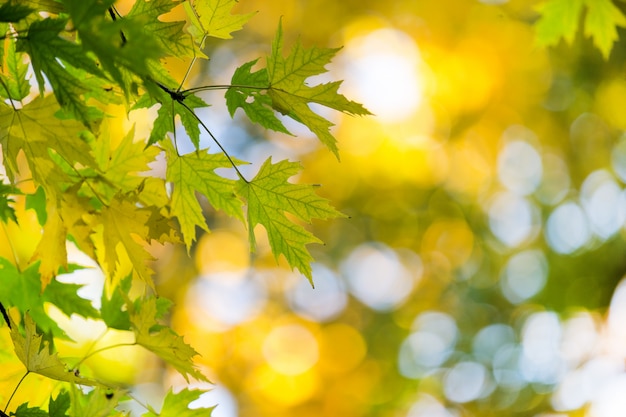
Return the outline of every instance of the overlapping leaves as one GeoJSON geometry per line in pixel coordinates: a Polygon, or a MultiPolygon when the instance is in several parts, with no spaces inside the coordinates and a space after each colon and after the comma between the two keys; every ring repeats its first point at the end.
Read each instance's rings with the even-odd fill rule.
{"type": "Polygon", "coordinates": [[[626,27],[626,17],[616,5],[610,0],[548,0],[538,7],[541,16],[536,25],[537,42],[541,45],[546,46],[556,45],[562,39],[571,44],[576,36],[582,15],[584,15],[584,34],[591,38],[604,57],[608,58],[614,43],[618,38],[617,27],[626,27]]]}
{"type": "Polygon", "coordinates": [[[288,131],[273,112],[268,112],[268,107],[305,125],[338,157],[338,150],[335,139],[329,130],[334,124],[310,109],[309,104],[317,104],[352,115],[364,115],[371,114],[360,104],[349,100],[339,93],[340,81],[309,86],[306,82],[307,78],[327,72],[325,67],[340,49],[333,48],[304,48],[299,41],[294,46],[287,57],[283,57],[283,39],[282,26],[279,25],[270,56],[267,57],[266,68],[254,72],[250,71],[256,61],[248,62],[235,72],[232,82],[232,86],[226,94],[227,103],[231,116],[240,106],[252,120],[269,129],[286,132],[288,131]],[[266,94],[259,94],[262,90],[266,94]]]}
{"type": "MultiPolygon", "coordinates": [[[[315,193],[315,187],[288,182],[302,169],[296,162],[266,160],[253,179],[244,178],[238,167],[243,162],[228,154],[195,110],[208,104],[191,92],[203,90],[168,87],[178,84],[161,64],[163,57],[188,58],[193,64],[208,37],[228,40],[254,13],[234,14],[235,0],[198,0],[191,1],[137,0],[126,15],[119,14],[112,0],[8,1],[0,4],[0,29],[4,36],[0,50],[0,130],[0,139],[6,177],[0,184],[0,221],[19,224],[26,215],[15,210],[34,210],[41,236],[25,259],[15,256],[13,262],[0,257],[2,315],[9,321],[16,355],[30,372],[68,383],[97,386],[87,394],[71,385],[49,401],[49,411],[23,404],[16,409],[17,415],[111,415],[124,392],[97,387],[100,383],[79,375],[82,360],[71,370],[54,352],[53,339],[68,337],[43,306],[53,304],[64,314],[102,320],[108,328],[134,333],[135,343],[159,356],[186,378],[205,379],[192,360],[198,352],[162,320],[171,303],[155,295],[151,257],[146,247],[154,241],[180,243],[179,234],[190,251],[200,229],[210,231],[198,196],[216,209],[248,224],[252,251],[256,247],[255,226],[264,226],[276,259],[281,256],[311,280],[311,257],[306,245],[321,242],[304,226],[315,218],[326,219],[342,215],[315,193]],[[68,240],[97,262],[108,280],[99,311],[77,294],[80,285],[62,283],[56,276],[75,268],[68,260],[68,240]],[[125,136],[108,123],[117,110],[110,105],[126,104],[126,109],[158,107],[149,137],[137,138],[132,128],[125,136]],[[180,120],[197,151],[181,155],[176,144],[176,117],[180,120]],[[201,127],[218,144],[219,153],[200,148],[201,127]],[[188,20],[164,16],[183,3],[188,20]],[[135,279],[142,280],[143,295],[130,299],[131,288],[135,279]],[[166,175],[155,174],[158,156],[166,156],[166,175]],[[34,75],[39,95],[32,93],[29,73],[34,75]],[[224,168],[236,171],[237,180],[222,175],[224,168]],[[21,326],[8,317],[22,317],[21,326]],[[166,137],[174,132],[174,144],[166,137]]],[[[253,71],[257,59],[237,69],[225,98],[231,115],[241,107],[251,120],[267,128],[288,133],[276,111],[306,125],[337,156],[336,142],[330,131],[331,123],[311,110],[309,104],[319,104],[349,114],[368,114],[367,110],[338,93],[339,82],[308,86],[308,78],[322,73],[337,49],[295,47],[284,58],[282,32],[280,26],[265,68],[253,71]]],[[[190,410],[189,405],[201,392],[184,390],[176,394],[169,392],[159,414],[150,409],[146,415],[208,416],[212,409],[190,410]]]]}

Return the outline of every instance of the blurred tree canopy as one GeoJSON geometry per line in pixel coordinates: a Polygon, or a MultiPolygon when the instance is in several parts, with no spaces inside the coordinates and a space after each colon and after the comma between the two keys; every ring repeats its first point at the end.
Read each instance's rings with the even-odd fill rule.
{"type": "MultiPolygon", "coordinates": [[[[152,247],[157,292],[174,301],[170,323],[199,353],[200,370],[216,385],[193,381],[190,385],[213,390],[198,397],[185,390],[179,397],[203,407],[218,404],[211,414],[218,417],[250,416],[443,417],[478,416],[613,416],[626,414],[624,360],[626,356],[626,293],[621,283],[626,271],[626,112],[625,2],[614,0],[555,0],[329,1],[325,0],[280,2],[247,0],[236,5],[237,13],[259,12],[227,45],[207,38],[202,52],[212,58],[190,67],[192,85],[229,84],[234,69],[269,51],[278,20],[282,21],[285,43],[335,48],[341,46],[326,78],[319,76],[316,80],[345,79],[340,91],[374,113],[373,117],[351,118],[313,108],[336,125],[332,132],[338,142],[340,162],[310,132],[287,118],[278,117],[297,140],[283,133],[270,132],[235,113],[233,120],[213,92],[198,93],[212,111],[198,110],[229,152],[253,163],[238,169],[251,178],[268,155],[303,163],[297,182],[322,185],[317,191],[348,217],[313,223],[313,231],[325,244],[309,246],[315,262],[311,271],[315,288],[273,255],[268,239],[257,229],[256,252],[251,255],[245,227],[200,200],[210,233],[200,232],[190,249],[191,263],[183,246],[152,247]]],[[[136,401],[158,405],[171,388],[187,386],[182,377],[136,346],[97,354],[84,361],[99,379],[123,381],[136,401]]],[[[57,315],[58,323],[75,342],[57,341],[58,350],[66,356],[81,357],[103,346],[129,341],[122,331],[101,337],[79,318],[57,315]]],[[[185,78],[190,62],[168,58],[164,65],[175,80],[185,78]]],[[[136,117],[136,132],[149,135],[149,127],[136,117]]],[[[146,411],[131,403],[132,414],[146,411]]],[[[181,150],[195,148],[180,140],[181,150]]],[[[201,147],[211,139],[200,135],[201,147]]]]}

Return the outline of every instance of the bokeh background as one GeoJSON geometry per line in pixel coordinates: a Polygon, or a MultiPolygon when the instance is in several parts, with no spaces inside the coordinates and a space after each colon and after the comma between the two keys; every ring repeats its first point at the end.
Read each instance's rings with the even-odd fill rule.
{"type": "MultiPolygon", "coordinates": [[[[621,285],[626,269],[626,110],[626,44],[617,42],[608,61],[581,32],[574,42],[547,49],[538,47],[533,29],[537,2],[524,0],[356,1],[245,1],[238,5],[240,12],[259,11],[233,41],[207,44],[208,62],[196,63],[186,86],[228,83],[236,66],[267,53],[281,16],[287,45],[298,38],[307,46],[341,47],[327,77],[345,80],[341,92],[372,110],[374,117],[353,118],[323,111],[334,123],[342,161],[337,161],[307,130],[289,123],[297,138],[265,131],[248,123],[240,113],[230,120],[221,92],[205,92],[203,98],[213,106],[198,113],[233,156],[253,162],[248,171],[252,175],[266,157],[301,161],[305,169],[297,181],[320,184],[319,193],[350,217],[311,225],[326,245],[313,246],[315,289],[301,276],[275,260],[260,233],[258,252],[250,255],[245,228],[204,205],[212,233],[202,235],[188,257],[183,247],[156,247],[159,292],[175,302],[171,323],[201,355],[198,362],[214,384],[194,384],[212,390],[195,405],[216,405],[214,417],[343,417],[580,416],[609,417],[626,415],[626,287],[621,285]]],[[[119,348],[93,357],[90,361],[101,377],[134,383],[133,396],[156,405],[170,386],[181,387],[184,381],[139,348],[119,348]]],[[[103,330],[93,323],[72,335],[79,342],[92,339],[103,330]]],[[[169,62],[173,75],[182,80],[189,62],[169,62]]],[[[98,345],[124,340],[124,334],[108,334],[98,345]]],[[[142,113],[136,113],[129,122],[142,132],[142,113]]],[[[144,409],[130,401],[128,407],[140,413],[144,409]]],[[[184,131],[176,133],[184,149],[184,131]]],[[[214,146],[207,135],[202,145],[214,146]]]]}

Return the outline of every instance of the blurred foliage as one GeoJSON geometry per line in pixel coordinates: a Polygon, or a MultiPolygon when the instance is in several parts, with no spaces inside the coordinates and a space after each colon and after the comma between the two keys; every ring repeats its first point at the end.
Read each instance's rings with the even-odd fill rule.
{"type": "MultiPolygon", "coordinates": [[[[296,145],[288,144],[279,133],[270,135],[270,144],[257,141],[265,133],[253,127],[223,127],[234,136],[232,147],[251,147],[250,153],[278,152],[303,162],[302,181],[322,184],[320,192],[350,217],[314,225],[325,246],[314,248],[316,290],[305,289],[301,279],[276,266],[267,248],[261,248],[251,260],[239,241],[246,236],[214,217],[216,233],[202,236],[194,254],[199,277],[176,291],[178,303],[187,306],[174,315],[175,326],[192,337],[214,382],[226,390],[222,416],[479,416],[616,415],[624,410],[619,389],[623,386],[624,331],[610,323],[624,319],[616,290],[625,272],[626,175],[624,44],[621,39],[625,8],[622,2],[504,1],[450,0],[439,2],[317,2],[245,2],[260,11],[246,36],[235,39],[252,51],[272,34],[271,22],[282,15],[286,33],[298,33],[303,44],[345,45],[331,71],[345,80],[344,93],[362,102],[377,116],[365,119],[336,119],[341,162],[337,162],[305,137],[296,145]],[[568,9],[568,22],[558,8],[568,9]]],[[[220,77],[219,69],[241,64],[226,51],[217,50],[211,56],[219,56],[198,77],[220,77]]],[[[167,287],[175,278],[166,273],[160,276],[167,287]]]]}
{"type": "MultiPolygon", "coordinates": [[[[216,389],[198,399],[206,406],[219,404],[212,414],[218,417],[309,416],[383,417],[522,416],[612,416],[625,414],[626,300],[620,283],[626,272],[626,146],[624,5],[621,1],[443,0],[439,2],[391,1],[306,1],[272,2],[250,0],[239,4],[242,13],[258,9],[257,17],[226,48],[208,40],[205,51],[212,61],[192,67],[193,84],[230,82],[225,76],[266,49],[281,15],[286,43],[293,45],[297,33],[302,44],[343,48],[330,68],[333,78],[346,79],[342,91],[375,113],[374,118],[333,118],[341,162],[289,120],[281,119],[299,138],[294,142],[241,120],[214,116],[211,127],[227,139],[224,144],[258,165],[270,154],[302,162],[301,183],[320,183],[319,192],[349,217],[313,225],[324,246],[312,246],[314,287],[272,256],[268,240],[257,233],[257,251],[250,256],[246,231],[237,223],[203,206],[210,233],[202,233],[191,249],[194,262],[190,264],[183,248],[153,248],[159,293],[175,301],[171,323],[202,356],[200,362],[216,389]]],[[[98,376],[136,382],[133,396],[157,405],[168,390],[184,381],[141,352],[129,351],[125,361],[117,353],[89,359],[98,376]]],[[[76,341],[89,340],[79,320],[59,323],[76,341]]],[[[169,68],[178,80],[188,70],[187,63],[170,61],[169,68]]],[[[67,343],[59,347],[80,357],[87,352],[67,343]]],[[[207,91],[202,97],[210,105],[222,99],[207,91]]],[[[17,239],[16,245],[33,245],[26,239],[17,239]]]]}

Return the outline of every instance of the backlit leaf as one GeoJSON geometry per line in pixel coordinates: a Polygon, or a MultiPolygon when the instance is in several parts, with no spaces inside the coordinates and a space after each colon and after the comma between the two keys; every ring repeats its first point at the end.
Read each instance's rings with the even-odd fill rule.
{"type": "Polygon", "coordinates": [[[47,190],[58,190],[59,186],[63,181],[68,180],[67,175],[60,170],[57,163],[50,153],[50,149],[72,166],[78,163],[87,166],[93,166],[94,162],[89,145],[79,137],[80,133],[85,130],[84,126],[76,120],[62,120],[55,116],[60,107],[51,95],[43,98],[37,98],[22,108],[15,110],[6,105],[0,105],[0,142],[2,146],[4,162],[9,177],[12,181],[18,172],[17,158],[20,151],[24,152],[34,179],[45,186],[47,190]]]}
{"type": "Polygon", "coordinates": [[[101,385],[95,381],[75,375],[58,357],[57,353],[51,354],[50,349],[47,342],[42,342],[42,335],[37,333],[36,327],[35,323],[29,314],[24,314],[24,323],[25,335],[21,335],[18,324],[12,321],[11,333],[16,355],[25,366],[29,372],[34,372],[52,379],[84,385],[95,386],[101,385]]]}
{"type": "Polygon", "coordinates": [[[563,37],[568,43],[572,43],[577,32],[581,14],[585,0],[549,0],[537,7],[541,15],[535,26],[537,43],[542,46],[549,46],[556,45],[563,37]]]}
{"type": "Polygon", "coordinates": [[[219,168],[232,168],[231,164],[227,157],[222,154],[209,154],[207,149],[179,156],[171,143],[163,142],[167,155],[167,166],[166,179],[174,185],[171,198],[171,214],[177,217],[180,224],[183,237],[188,250],[195,239],[196,235],[195,227],[199,227],[208,231],[208,227],[205,220],[199,203],[195,193],[197,192],[205,196],[215,209],[222,210],[231,216],[242,219],[241,201],[236,197],[234,191],[235,181],[216,175],[215,170],[219,168]]]}
{"type": "Polygon", "coordinates": [[[232,10],[237,3],[237,0],[196,0],[190,3],[196,13],[190,13],[192,23],[195,25],[195,31],[199,33],[198,39],[207,36],[224,39],[228,39],[232,38],[231,32],[240,30],[243,26],[255,13],[239,14],[232,14],[232,10]]]}
{"type": "Polygon", "coordinates": [[[333,82],[309,86],[305,81],[310,77],[327,72],[325,67],[340,49],[314,47],[306,49],[298,41],[287,57],[283,56],[283,43],[282,28],[280,24],[272,47],[272,52],[267,58],[266,75],[260,70],[256,72],[250,71],[254,61],[246,63],[235,72],[236,78],[227,92],[227,103],[232,116],[236,107],[242,107],[253,121],[263,119],[259,123],[265,127],[280,131],[286,132],[284,126],[274,117],[267,117],[263,107],[270,106],[274,110],[290,117],[296,121],[305,125],[338,157],[338,150],[335,139],[329,130],[333,125],[330,121],[314,112],[309,105],[314,103],[352,115],[366,115],[371,114],[361,104],[350,101],[338,92],[341,82],[333,82]],[[266,76],[267,78],[266,94],[259,94],[266,76]]]}
{"type": "Polygon", "coordinates": [[[328,204],[328,201],[315,194],[313,186],[289,183],[288,179],[298,173],[302,167],[297,163],[283,161],[273,164],[270,157],[263,165],[254,179],[248,182],[239,179],[237,192],[247,203],[247,213],[250,241],[253,251],[255,246],[254,227],[258,224],[263,225],[267,232],[270,245],[276,258],[280,255],[284,255],[290,266],[296,268],[310,280],[312,279],[310,263],[313,259],[305,246],[309,243],[323,243],[299,224],[295,223],[285,215],[289,213],[304,222],[309,222],[314,218],[325,219],[343,216],[328,204]]]}
{"type": "Polygon", "coordinates": [[[34,72],[39,85],[40,94],[43,94],[45,86],[44,74],[51,85],[55,96],[60,105],[70,112],[80,121],[87,126],[93,127],[95,121],[102,116],[101,111],[86,104],[82,96],[90,90],[81,80],[71,75],[60,62],[68,64],[98,76],[104,75],[94,61],[85,54],[80,46],[65,39],[58,35],[65,27],[67,20],[47,18],[40,21],[33,22],[30,26],[27,37],[23,40],[18,41],[18,50],[27,52],[30,57],[34,72]]]}
{"type": "Polygon", "coordinates": [[[101,226],[103,241],[104,267],[112,277],[118,266],[118,250],[124,250],[126,253],[139,277],[147,283],[152,286],[151,276],[153,272],[146,263],[153,259],[143,246],[149,238],[149,230],[147,223],[151,215],[150,211],[143,209],[128,201],[116,198],[112,200],[109,206],[103,208],[99,214],[91,217],[90,225],[94,228],[101,226]]]}
{"type": "Polygon", "coordinates": [[[144,417],[201,417],[210,416],[215,407],[207,408],[200,408],[190,409],[189,404],[198,399],[205,391],[184,389],[175,395],[170,388],[165,398],[161,409],[158,413],[152,410],[151,410],[141,416],[144,417]]]}
{"type": "Polygon", "coordinates": [[[169,12],[181,2],[169,0],[139,0],[134,3],[133,7],[126,17],[126,18],[134,20],[136,26],[139,26],[156,41],[157,47],[171,55],[179,58],[190,57],[194,57],[194,49],[191,37],[183,31],[185,21],[162,21],[158,17],[169,12]]]}
{"type": "MultiPolygon", "coordinates": [[[[20,101],[30,94],[30,84],[27,77],[28,68],[28,64],[24,59],[24,54],[16,51],[16,43],[10,39],[4,39],[5,50],[4,59],[0,61],[0,67],[1,71],[0,76],[2,80],[0,84],[0,96],[14,100],[20,101]]],[[[2,14],[0,10],[0,15],[2,14]]]]}
{"type": "Polygon", "coordinates": [[[138,302],[138,310],[133,313],[130,318],[133,330],[135,334],[137,343],[156,354],[162,359],[176,369],[187,381],[190,376],[202,380],[207,380],[195,366],[193,362],[193,357],[199,354],[192,347],[185,343],[183,337],[175,333],[172,329],[160,325],[156,320],[159,311],[157,300],[153,297],[145,299],[138,302]]]}
{"type": "Polygon", "coordinates": [[[68,315],[77,314],[87,317],[97,317],[98,314],[89,301],[78,296],[77,291],[82,286],[75,284],[66,284],[53,279],[43,291],[38,270],[38,263],[33,264],[21,272],[6,259],[0,257],[0,274],[2,278],[2,285],[0,285],[0,302],[6,307],[14,306],[22,313],[28,312],[31,317],[44,332],[51,332],[57,336],[63,337],[64,333],[53,320],[49,317],[44,308],[44,302],[50,302],[56,305],[68,315]]]}
{"type": "Polygon", "coordinates": [[[588,8],[584,26],[585,35],[589,36],[593,39],[594,43],[600,50],[605,59],[608,57],[615,41],[618,39],[617,26],[622,27],[626,27],[626,18],[622,12],[613,4],[611,0],[585,0],[588,8]]]}

